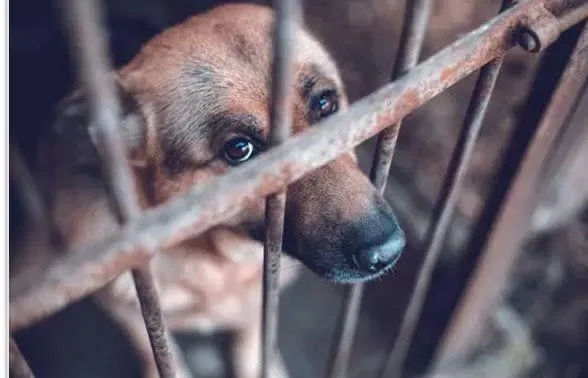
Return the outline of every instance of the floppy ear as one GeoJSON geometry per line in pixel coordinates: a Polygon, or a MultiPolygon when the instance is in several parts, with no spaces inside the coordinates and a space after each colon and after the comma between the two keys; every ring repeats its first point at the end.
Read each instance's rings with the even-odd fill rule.
{"type": "MultiPolygon", "coordinates": [[[[99,166],[100,160],[97,153],[97,126],[92,119],[92,113],[86,93],[82,90],[77,90],[62,101],[57,107],[57,114],[51,131],[52,137],[51,149],[54,157],[70,166],[73,164],[77,169],[92,166],[99,166]]],[[[127,156],[131,165],[138,168],[147,166],[149,132],[148,121],[137,98],[121,84],[117,78],[116,83],[117,94],[120,107],[118,131],[127,151],[127,156]]]]}

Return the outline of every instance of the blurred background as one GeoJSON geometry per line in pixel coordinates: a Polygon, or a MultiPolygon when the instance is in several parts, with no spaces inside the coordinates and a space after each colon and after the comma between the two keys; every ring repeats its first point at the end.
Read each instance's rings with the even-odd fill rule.
{"type": "MultiPolygon", "coordinates": [[[[588,377],[588,223],[588,172],[588,137],[576,140],[577,153],[568,159],[556,182],[546,179],[539,190],[542,201],[526,233],[526,243],[509,282],[509,289],[500,309],[509,314],[508,321],[526,336],[505,337],[509,328],[488,331],[477,354],[499,360],[516,346],[515,362],[509,362],[514,377],[588,377]]],[[[368,284],[352,358],[350,377],[371,377],[385,359],[385,351],[394,339],[422,257],[422,236],[439,191],[474,83],[474,75],[439,96],[407,118],[402,127],[386,196],[396,209],[409,234],[410,245],[394,271],[381,280],[368,284]]],[[[508,137],[520,118],[540,57],[514,48],[507,56],[475,152],[446,245],[407,364],[408,376],[424,372],[473,261],[462,253],[468,233],[492,187],[508,137]]],[[[55,3],[42,0],[21,0],[9,2],[10,135],[29,159],[33,158],[38,132],[52,121],[54,105],[75,85],[75,74],[55,3]]],[[[338,62],[351,100],[358,100],[389,81],[406,3],[400,0],[305,0],[305,21],[338,62]]],[[[89,300],[82,300],[55,316],[16,335],[17,341],[37,377],[120,377],[139,376],[139,364],[120,330],[89,300]]],[[[340,310],[343,290],[306,272],[281,297],[279,346],[292,378],[320,377],[323,373],[336,320],[340,310]]],[[[113,64],[118,67],[131,60],[143,43],[166,27],[223,2],[208,0],[104,0],[113,64]]],[[[440,0],[435,3],[422,57],[430,56],[496,14],[499,8],[499,0],[440,0]]],[[[225,377],[227,334],[199,335],[175,335],[196,377],[225,377]]],[[[11,194],[10,233],[15,236],[22,220],[16,198],[11,194]]],[[[588,91],[584,93],[572,122],[588,125],[588,91]]],[[[358,149],[361,165],[368,171],[375,143],[368,141],[358,149]]]]}

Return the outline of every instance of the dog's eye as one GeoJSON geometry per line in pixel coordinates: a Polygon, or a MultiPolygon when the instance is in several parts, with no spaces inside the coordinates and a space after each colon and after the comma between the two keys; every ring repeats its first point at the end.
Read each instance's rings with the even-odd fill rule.
{"type": "Polygon", "coordinates": [[[327,90],[312,99],[311,108],[312,112],[315,113],[317,120],[324,118],[338,111],[338,96],[336,91],[332,90],[327,90]]]}
{"type": "Polygon", "coordinates": [[[238,164],[246,161],[250,159],[253,155],[255,151],[255,147],[251,141],[246,138],[242,137],[236,137],[226,142],[223,149],[225,159],[231,164],[238,164]]]}

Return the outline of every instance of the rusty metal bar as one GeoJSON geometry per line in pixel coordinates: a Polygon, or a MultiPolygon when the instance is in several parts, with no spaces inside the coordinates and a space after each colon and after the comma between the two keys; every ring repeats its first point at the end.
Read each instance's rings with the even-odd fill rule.
{"type": "MultiPolygon", "coordinates": [[[[273,47],[274,55],[272,71],[272,99],[270,111],[270,124],[269,145],[273,147],[283,143],[291,134],[293,104],[292,93],[293,77],[292,73],[294,49],[297,24],[301,18],[302,10],[298,0],[279,0],[275,2],[276,22],[273,47]]],[[[271,368],[277,348],[277,324],[278,318],[280,255],[282,251],[285,206],[286,202],[286,189],[270,195],[266,198],[265,219],[265,235],[263,268],[262,337],[262,378],[269,378],[271,368]]]]}
{"type": "Polygon", "coordinates": [[[588,18],[588,2],[585,3],[563,14],[559,19],[559,26],[560,30],[564,31],[581,22],[588,18]]]}
{"type": "MultiPolygon", "coordinates": [[[[132,172],[127,162],[126,151],[119,130],[119,119],[121,112],[114,80],[109,68],[107,44],[99,21],[101,9],[95,0],[69,0],[65,5],[65,18],[71,30],[70,37],[78,61],[80,77],[88,95],[92,117],[95,122],[95,129],[89,130],[94,133],[96,147],[102,161],[102,167],[122,225],[140,216],[141,210],[134,190],[135,184],[132,172]]],[[[153,276],[148,262],[146,266],[133,269],[132,274],[143,317],[160,377],[176,377],[167,333],[153,276]]]]}
{"type": "MultiPolygon", "coordinates": [[[[588,76],[588,28],[584,28],[565,69],[535,129],[530,132],[527,148],[520,143],[515,132],[511,146],[505,157],[503,170],[499,176],[503,179],[496,184],[496,189],[490,196],[475,233],[470,246],[470,251],[484,250],[446,331],[436,355],[435,370],[463,361],[478,338],[487,318],[499,299],[507,282],[509,271],[520,251],[525,229],[535,203],[536,187],[546,157],[575,102],[583,86],[584,80],[577,80],[588,76]]],[[[536,112],[538,107],[534,104],[528,110],[536,112]]],[[[537,83],[539,88],[544,91],[543,83],[537,83]]],[[[531,121],[524,119],[526,125],[531,121]]]]}
{"type": "MultiPolygon", "coordinates": [[[[360,312],[364,288],[364,283],[359,283],[348,288],[345,294],[342,311],[338,319],[326,373],[326,378],[343,378],[347,375],[350,356],[354,340],[356,327],[360,312]]],[[[396,79],[417,65],[423,45],[432,6],[432,0],[417,0],[406,2],[403,28],[391,79],[396,79]]],[[[380,132],[378,136],[375,154],[370,174],[370,179],[378,191],[383,195],[385,189],[401,123],[401,120],[380,132]]]]}
{"type": "MultiPolygon", "coordinates": [[[[402,320],[399,332],[390,351],[389,358],[380,373],[380,377],[400,377],[411,343],[414,333],[422,312],[433,273],[441,252],[446,235],[450,227],[452,219],[474,147],[483,123],[487,110],[504,59],[502,55],[483,67],[482,67],[469,102],[459,136],[448,167],[439,198],[434,208],[429,226],[426,233],[424,245],[425,257],[417,276],[416,282],[402,320]]],[[[504,11],[510,4],[511,0],[503,0],[500,12],[504,11]]]]}
{"type": "Polygon", "coordinates": [[[200,233],[234,215],[251,199],[263,197],[282,189],[308,172],[319,167],[399,120],[432,98],[490,61],[502,55],[514,45],[513,32],[524,20],[528,25],[539,21],[543,14],[536,9],[543,4],[533,1],[522,1],[425,61],[395,82],[388,84],[357,102],[347,111],[333,115],[314,127],[289,139],[281,145],[265,152],[249,163],[245,164],[158,207],[144,211],[141,217],[127,224],[100,242],[81,248],[55,260],[36,281],[11,284],[9,321],[11,330],[22,328],[57,311],[72,302],[96,290],[125,270],[143,263],[153,255],[155,248],[167,247],[200,233]]]}
{"type": "Polygon", "coordinates": [[[29,366],[13,338],[9,338],[9,376],[15,378],[34,378],[32,371],[29,366]]]}
{"type": "Polygon", "coordinates": [[[42,230],[46,230],[49,234],[52,249],[63,249],[64,245],[62,236],[57,228],[51,221],[45,201],[38,187],[37,183],[24,158],[20,150],[15,144],[11,144],[9,153],[10,159],[10,177],[14,180],[18,190],[18,195],[21,199],[25,213],[31,223],[29,227],[42,230]]]}
{"type": "Polygon", "coordinates": [[[504,58],[499,57],[481,69],[471,100],[469,104],[458,141],[454,151],[443,183],[440,197],[434,209],[433,214],[425,239],[425,258],[419,271],[414,289],[402,321],[399,333],[392,347],[387,365],[381,373],[381,377],[400,377],[411,341],[424,304],[433,272],[441,252],[445,236],[450,226],[453,213],[457,204],[458,195],[463,183],[475,142],[479,134],[491,95],[504,58]]]}

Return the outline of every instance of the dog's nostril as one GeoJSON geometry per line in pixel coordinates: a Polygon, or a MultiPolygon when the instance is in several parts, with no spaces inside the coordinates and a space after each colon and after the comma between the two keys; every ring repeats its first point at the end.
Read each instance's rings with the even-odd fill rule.
{"type": "Polygon", "coordinates": [[[383,243],[372,247],[356,251],[354,259],[359,269],[371,273],[375,273],[387,268],[398,260],[406,243],[404,235],[399,232],[395,233],[383,243]]]}

